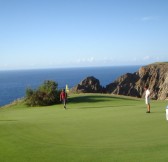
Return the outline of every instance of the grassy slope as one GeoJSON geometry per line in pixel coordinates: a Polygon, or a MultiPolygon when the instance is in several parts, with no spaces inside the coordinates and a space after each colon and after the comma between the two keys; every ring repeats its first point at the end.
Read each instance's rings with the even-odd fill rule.
{"type": "Polygon", "coordinates": [[[27,108],[22,104],[16,105],[9,108],[0,109],[0,161],[7,162],[28,162],[32,161],[39,162],[88,162],[135,161],[144,161],[148,162],[159,161],[166,161],[168,158],[167,150],[168,152],[168,122],[165,118],[165,113],[166,101],[152,101],[152,114],[146,114],[146,107],[143,100],[124,97],[117,97],[106,95],[85,95],[75,95],[71,97],[68,105],[68,109],[64,110],[62,105],[57,105],[46,107],[27,108]]]}

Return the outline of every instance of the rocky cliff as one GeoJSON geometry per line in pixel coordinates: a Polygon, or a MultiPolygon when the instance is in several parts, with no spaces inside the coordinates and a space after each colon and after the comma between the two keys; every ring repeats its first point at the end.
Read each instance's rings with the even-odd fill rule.
{"type": "Polygon", "coordinates": [[[120,77],[115,81],[106,86],[106,92],[109,93],[123,95],[139,97],[143,97],[144,93],[144,87],[145,85],[149,85],[149,88],[151,92],[151,98],[163,100],[168,99],[168,63],[155,63],[145,66],[141,67],[138,71],[132,74],[128,73],[120,77]]]}
{"type": "Polygon", "coordinates": [[[88,77],[82,81],[76,86],[74,87],[70,90],[71,92],[80,93],[101,93],[102,91],[102,86],[100,84],[99,80],[92,76],[88,77]]]}
{"type": "Polygon", "coordinates": [[[78,85],[71,89],[71,92],[75,92],[80,93],[80,92],[85,93],[102,93],[102,92],[106,93],[122,95],[138,97],[144,97],[144,89],[145,85],[149,85],[149,88],[151,92],[151,98],[154,99],[158,99],[163,100],[168,99],[168,62],[164,62],[166,63],[156,63],[141,67],[138,72],[132,73],[128,73],[121,76],[113,82],[107,85],[104,89],[100,84],[99,80],[95,78],[92,76],[85,79],[80,83],[78,85]]]}

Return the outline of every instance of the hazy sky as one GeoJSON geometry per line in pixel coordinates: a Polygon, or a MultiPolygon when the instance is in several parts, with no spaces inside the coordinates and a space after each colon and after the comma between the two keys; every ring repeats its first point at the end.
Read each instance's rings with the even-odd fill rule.
{"type": "Polygon", "coordinates": [[[60,67],[102,66],[127,65],[142,65],[160,61],[168,61],[168,0],[0,0],[0,70],[11,69],[53,68],[60,67]]]}

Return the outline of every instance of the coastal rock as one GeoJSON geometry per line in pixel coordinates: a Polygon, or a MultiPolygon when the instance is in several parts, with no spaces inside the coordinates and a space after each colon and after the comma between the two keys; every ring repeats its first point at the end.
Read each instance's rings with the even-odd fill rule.
{"type": "Polygon", "coordinates": [[[149,85],[149,88],[151,92],[151,98],[163,100],[168,99],[168,63],[166,62],[164,63],[156,63],[141,67],[138,71],[132,74],[130,73],[123,75],[113,82],[106,86],[106,92],[109,93],[121,95],[133,96],[136,97],[144,97],[144,87],[145,85],[149,85]]]}
{"type": "Polygon", "coordinates": [[[100,84],[99,80],[95,78],[92,76],[85,79],[80,83],[76,86],[74,87],[70,90],[71,92],[80,93],[108,93],[113,94],[130,96],[137,97],[144,97],[144,89],[145,85],[149,85],[149,88],[151,92],[151,97],[152,99],[167,100],[168,98],[168,62],[164,62],[166,63],[156,63],[145,66],[142,66],[137,72],[133,73],[127,73],[121,76],[113,82],[107,85],[104,89],[100,84]]]}
{"type": "Polygon", "coordinates": [[[133,96],[140,97],[140,95],[138,89],[136,89],[136,85],[135,87],[137,81],[139,80],[139,76],[135,73],[131,74],[132,73],[128,73],[126,74],[125,74],[119,77],[117,80],[110,84],[106,86],[106,91],[107,93],[111,93],[119,95],[133,96]]]}
{"type": "Polygon", "coordinates": [[[98,93],[102,92],[102,88],[103,89],[101,85],[100,84],[99,80],[92,76],[88,77],[82,81],[78,85],[74,87],[70,90],[71,92],[80,93],[98,93]]]}

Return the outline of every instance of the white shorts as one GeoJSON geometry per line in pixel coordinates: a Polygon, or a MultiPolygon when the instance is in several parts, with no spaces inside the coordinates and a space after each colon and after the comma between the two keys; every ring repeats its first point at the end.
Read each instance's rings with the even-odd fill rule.
{"type": "Polygon", "coordinates": [[[146,98],[145,101],[146,104],[150,104],[150,99],[148,98],[146,98]]]}

